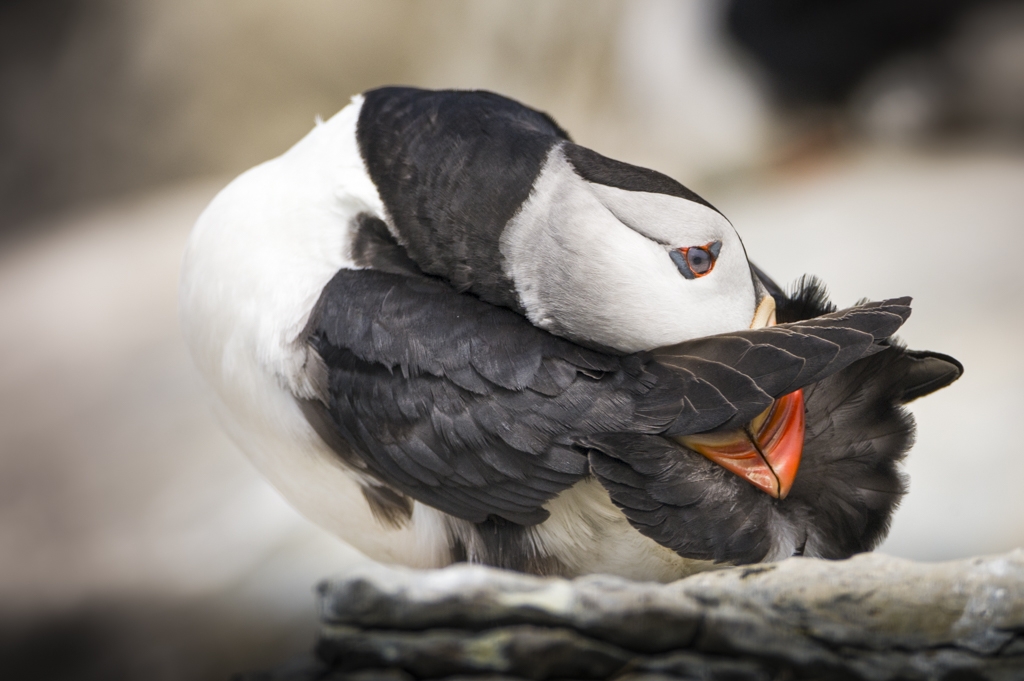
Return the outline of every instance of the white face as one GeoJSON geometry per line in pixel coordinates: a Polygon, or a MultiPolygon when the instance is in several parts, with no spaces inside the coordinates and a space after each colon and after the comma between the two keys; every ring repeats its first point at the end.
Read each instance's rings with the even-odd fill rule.
{"type": "MultiPolygon", "coordinates": [[[[748,328],[754,315],[757,295],[742,243],[731,224],[717,212],[698,203],[662,194],[629,191],[588,182],[576,174],[559,147],[550,153],[532,194],[502,235],[501,248],[506,272],[513,280],[529,318],[538,326],[565,337],[594,342],[626,352],[654,349],[707,335],[748,328]],[[670,252],[677,251],[676,260],[685,266],[679,249],[704,247],[719,242],[713,265],[705,274],[687,279],[670,252]]],[[[694,253],[698,266],[702,254],[694,253]]]]}

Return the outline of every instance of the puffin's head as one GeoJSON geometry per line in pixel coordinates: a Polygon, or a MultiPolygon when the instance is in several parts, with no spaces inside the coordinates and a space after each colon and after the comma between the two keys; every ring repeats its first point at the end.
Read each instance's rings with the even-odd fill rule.
{"type": "MultiPolygon", "coordinates": [[[[730,222],[709,203],[667,176],[606,158],[585,148],[566,142],[552,148],[529,197],[502,235],[501,247],[507,272],[515,284],[521,305],[533,323],[561,336],[629,352],[665,348],[694,338],[775,324],[775,302],[749,263],[742,242],[730,222]]],[[[699,452],[775,498],[787,496],[800,463],[804,431],[804,407],[802,390],[782,397],[745,428],[683,439],[682,445],[699,452]]]]}
{"type": "Polygon", "coordinates": [[[674,180],[659,173],[609,159],[567,141],[552,148],[529,197],[503,233],[500,243],[504,267],[515,285],[520,302],[533,323],[558,335],[627,352],[649,350],[704,336],[767,324],[773,309],[772,299],[753,273],[741,241],[730,222],[710,204],[674,180]]]}

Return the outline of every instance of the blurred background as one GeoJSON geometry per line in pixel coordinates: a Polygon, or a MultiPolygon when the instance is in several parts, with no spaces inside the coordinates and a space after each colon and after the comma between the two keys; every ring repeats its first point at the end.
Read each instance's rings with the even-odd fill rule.
{"type": "Polygon", "coordinates": [[[912,485],[881,552],[928,562],[1005,551],[1024,545],[1024,460],[1015,434],[1024,406],[1024,363],[1018,340],[1024,330],[1024,3],[978,0],[462,0],[0,0],[0,670],[11,679],[225,679],[234,671],[269,667],[312,645],[315,624],[312,585],[360,555],[304,521],[263,482],[217,426],[206,394],[178,335],[175,282],[184,240],[201,209],[234,174],[282,152],[362,90],[385,84],[492,89],[552,114],[579,142],[611,157],[664,171],[705,196],[734,221],[754,261],[784,284],[809,271],[825,278],[840,306],[864,297],[915,296],[914,314],[902,333],[911,346],[952,353],[967,366],[962,381],[914,406],[920,434],[906,466],[912,485]]]}

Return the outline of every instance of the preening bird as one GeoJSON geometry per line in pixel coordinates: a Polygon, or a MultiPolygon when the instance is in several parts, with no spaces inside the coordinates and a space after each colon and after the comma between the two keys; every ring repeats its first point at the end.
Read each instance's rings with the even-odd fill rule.
{"type": "Polygon", "coordinates": [[[611,573],[641,579],[671,580],[715,562],[743,564],[801,555],[840,558],[875,547],[906,487],[897,465],[913,442],[913,421],[902,404],[954,382],[963,369],[952,357],[904,349],[892,336],[911,313],[907,297],[835,311],[817,280],[803,279],[789,296],[750,262],[734,226],[708,202],[666,175],[613,160],[578,145],[548,116],[493,93],[385,88],[365,93],[282,155],[243,174],[220,193],[198,220],[185,252],[180,291],[182,324],[193,358],[219,396],[228,430],[259,469],[300,512],[375,559],[427,568],[466,560],[543,574],[611,573]]]}

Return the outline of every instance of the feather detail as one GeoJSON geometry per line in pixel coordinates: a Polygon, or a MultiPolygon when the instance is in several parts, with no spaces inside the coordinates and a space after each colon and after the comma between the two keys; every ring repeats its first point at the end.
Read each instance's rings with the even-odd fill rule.
{"type": "MultiPolygon", "coordinates": [[[[801,466],[787,499],[775,500],[700,455],[655,436],[602,435],[586,438],[592,470],[637,530],[689,558],[743,564],[797,554],[839,559],[874,548],[887,533],[892,514],[906,490],[905,478],[897,467],[913,443],[914,422],[902,404],[952,383],[962,372],[961,364],[941,354],[910,351],[889,336],[909,313],[909,299],[898,299],[835,312],[818,280],[804,277],[793,294],[779,304],[779,318],[790,322],[784,326],[814,339],[749,332],[694,341],[672,349],[668,361],[685,365],[688,352],[741,364],[755,346],[752,337],[772,338],[768,353],[802,346],[809,357],[829,358],[817,368],[784,388],[803,387],[806,403],[806,435],[801,466]],[[822,355],[806,350],[833,330],[843,334],[831,338],[848,342],[840,352],[822,355]],[[851,331],[872,337],[868,345],[858,345],[851,331]],[[860,347],[863,355],[850,363],[847,348],[860,347]],[[845,367],[829,374],[827,370],[845,362],[845,367]]],[[[779,374],[766,375],[757,385],[778,390],[787,369],[783,363],[779,374]]]]}

